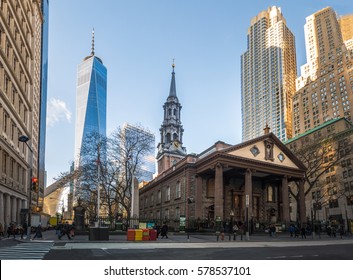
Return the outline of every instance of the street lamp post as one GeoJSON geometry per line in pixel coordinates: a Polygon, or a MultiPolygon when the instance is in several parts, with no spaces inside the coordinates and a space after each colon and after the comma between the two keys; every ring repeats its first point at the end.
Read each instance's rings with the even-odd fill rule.
{"type": "Polygon", "coordinates": [[[25,143],[31,153],[30,159],[30,163],[29,182],[28,201],[28,221],[27,226],[28,224],[27,231],[27,239],[29,239],[31,234],[31,220],[32,208],[31,210],[32,204],[32,188],[31,183],[32,183],[33,163],[33,151],[27,142],[31,139],[25,135],[21,135],[18,139],[18,141],[25,143]]]}

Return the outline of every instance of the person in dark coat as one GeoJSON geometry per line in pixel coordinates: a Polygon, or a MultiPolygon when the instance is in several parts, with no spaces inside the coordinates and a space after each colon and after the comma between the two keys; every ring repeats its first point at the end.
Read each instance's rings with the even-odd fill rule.
{"type": "Polygon", "coordinates": [[[304,237],[306,240],[306,228],[303,226],[302,226],[300,231],[301,233],[302,240],[304,237]]]}
{"type": "Polygon", "coordinates": [[[66,220],[65,224],[64,224],[60,234],[58,237],[58,239],[62,239],[60,238],[66,234],[69,240],[71,240],[70,233],[70,226],[66,220]]]}
{"type": "Polygon", "coordinates": [[[36,229],[35,235],[34,235],[33,239],[38,238],[42,238],[42,230],[41,223],[39,223],[36,229]]]}
{"type": "Polygon", "coordinates": [[[168,232],[168,227],[166,223],[164,223],[161,229],[161,235],[163,240],[164,237],[168,238],[168,234],[167,236],[168,232]]]}
{"type": "Polygon", "coordinates": [[[161,228],[160,225],[156,225],[155,227],[156,233],[157,233],[156,238],[158,238],[161,232],[161,228]]]}

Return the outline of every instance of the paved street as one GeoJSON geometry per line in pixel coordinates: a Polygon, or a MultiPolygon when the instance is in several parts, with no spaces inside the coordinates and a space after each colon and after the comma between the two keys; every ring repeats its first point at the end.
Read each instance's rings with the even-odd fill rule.
{"type": "Polygon", "coordinates": [[[272,239],[267,235],[252,235],[248,241],[237,236],[235,242],[232,236],[226,236],[223,241],[215,235],[192,235],[170,234],[168,239],[159,239],[155,241],[140,241],[128,242],[125,235],[110,235],[109,241],[89,241],[88,235],[75,236],[71,241],[64,237],[59,241],[55,235],[55,231],[45,231],[41,240],[13,239],[1,239],[0,244],[1,251],[0,259],[35,259],[39,258],[49,260],[78,259],[95,259],[99,260],[118,259],[234,259],[255,260],[260,259],[264,260],[279,259],[330,259],[334,260],[341,259],[353,260],[353,238],[349,236],[342,239],[323,236],[314,239],[310,236],[305,239],[296,239],[284,234],[272,239]]]}

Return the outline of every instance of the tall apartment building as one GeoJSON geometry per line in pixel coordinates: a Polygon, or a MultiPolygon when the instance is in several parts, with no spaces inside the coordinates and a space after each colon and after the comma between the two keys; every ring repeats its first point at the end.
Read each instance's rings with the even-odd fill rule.
{"type": "Polygon", "coordinates": [[[294,36],[287,26],[286,21],[282,13],[280,8],[274,6],[265,11],[261,12],[251,20],[251,24],[248,30],[248,46],[246,51],[241,57],[242,121],[242,135],[243,141],[250,140],[263,134],[263,129],[268,124],[271,128],[273,133],[282,141],[292,137],[292,96],[295,91],[296,66],[295,40],[294,36]]]}
{"type": "Polygon", "coordinates": [[[39,150],[40,142],[41,92],[42,62],[42,47],[43,1],[36,0],[32,1],[26,0],[21,1],[1,0],[0,5],[0,126],[0,222],[7,225],[11,222],[19,223],[24,221],[26,210],[30,207],[31,211],[35,211],[43,194],[43,189],[31,192],[31,175],[38,178],[39,172],[39,160],[43,151],[39,150]],[[19,141],[19,137],[25,135],[26,142],[19,141]]]}
{"type": "Polygon", "coordinates": [[[296,136],[324,123],[330,119],[344,117],[351,121],[353,96],[353,52],[348,51],[343,41],[341,31],[336,14],[332,8],[327,7],[306,18],[305,31],[305,38],[307,59],[307,63],[301,67],[301,76],[297,78],[297,90],[293,97],[293,136],[296,136]]]}
{"type": "Polygon", "coordinates": [[[345,15],[340,17],[338,21],[341,29],[343,40],[348,50],[353,50],[353,14],[349,14],[351,15],[345,15]]]}

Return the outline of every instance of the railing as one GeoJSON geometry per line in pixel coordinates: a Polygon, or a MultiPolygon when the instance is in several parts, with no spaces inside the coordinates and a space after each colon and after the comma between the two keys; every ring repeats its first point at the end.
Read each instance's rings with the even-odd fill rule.
{"type": "MultiPolygon", "coordinates": [[[[95,219],[86,219],[85,224],[86,228],[97,225],[104,227],[108,227],[110,231],[125,231],[130,228],[137,228],[141,227],[152,228],[161,227],[165,222],[168,226],[169,231],[174,232],[180,232],[180,231],[200,233],[213,233],[222,231],[226,233],[233,233],[233,225],[237,224],[239,230],[246,232],[246,224],[242,222],[222,221],[213,220],[189,219],[185,220],[184,226],[181,226],[181,222],[180,219],[152,219],[132,218],[128,220],[126,219],[112,219],[108,217],[100,217],[99,220],[95,219]]],[[[266,233],[269,226],[269,222],[259,222],[251,221],[249,224],[249,229],[250,233],[266,233]]],[[[274,224],[279,232],[288,231],[289,223],[285,224],[274,224]]]]}

